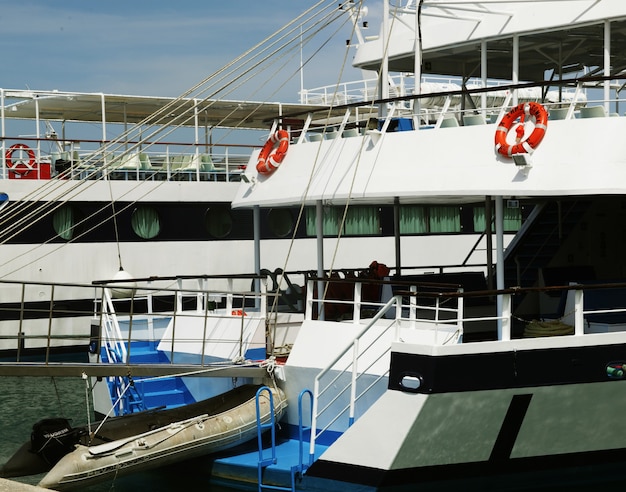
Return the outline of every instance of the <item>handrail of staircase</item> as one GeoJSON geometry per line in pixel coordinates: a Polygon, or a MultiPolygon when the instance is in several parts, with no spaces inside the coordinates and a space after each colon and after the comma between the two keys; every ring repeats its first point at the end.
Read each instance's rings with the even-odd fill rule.
{"type": "Polygon", "coordinates": [[[102,339],[109,361],[116,362],[121,362],[125,363],[127,360],[127,351],[123,341],[123,337],[116,314],[113,302],[111,296],[111,292],[109,288],[103,289],[105,310],[103,305],[102,313],[104,320],[103,326],[106,326],[106,332],[102,339]]]}
{"type": "Polygon", "coordinates": [[[350,384],[351,388],[350,405],[350,421],[352,422],[354,418],[354,410],[357,397],[354,392],[357,368],[358,348],[359,341],[390,309],[395,308],[395,319],[384,332],[393,326],[397,329],[399,320],[401,316],[401,309],[402,297],[399,295],[395,295],[384,305],[380,308],[376,314],[358,334],[354,337],[353,341],[330,362],[316,377],[314,382],[312,419],[311,426],[311,435],[309,452],[311,461],[314,457],[315,443],[317,432],[317,427],[319,398],[324,391],[320,392],[320,379],[329,372],[349,351],[353,350],[352,376],[350,384]]]}

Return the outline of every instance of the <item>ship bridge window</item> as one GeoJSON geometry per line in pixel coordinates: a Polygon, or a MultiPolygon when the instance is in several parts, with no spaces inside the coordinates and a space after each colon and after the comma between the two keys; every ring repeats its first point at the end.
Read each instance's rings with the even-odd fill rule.
{"type": "Polygon", "coordinates": [[[56,233],[62,239],[69,241],[76,238],[77,233],[77,227],[81,220],[80,213],[76,207],[70,204],[66,204],[59,208],[53,215],[53,226],[56,233]]]}
{"type": "Polygon", "coordinates": [[[293,216],[290,210],[282,208],[277,208],[275,209],[271,209],[268,214],[268,222],[271,232],[277,237],[283,238],[289,235],[293,230],[294,221],[293,216]]]}
{"type": "MultiPolygon", "coordinates": [[[[522,209],[519,207],[505,207],[503,211],[504,213],[504,219],[503,228],[505,232],[516,232],[521,228],[522,222],[522,209]]],[[[485,206],[474,206],[474,231],[480,232],[485,231],[486,226],[485,217],[485,206]]]]}
{"type": "Polygon", "coordinates": [[[136,235],[143,239],[151,239],[155,237],[160,233],[161,227],[161,223],[160,218],[157,212],[154,208],[147,206],[140,206],[133,211],[131,219],[131,225],[133,230],[136,235]]]}
{"type": "MultiPolygon", "coordinates": [[[[337,236],[343,221],[343,227],[342,235],[346,236],[381,235],[381,228],[380,209],[376,206],[366,206],[361,205],[349,207],[345,216],[345,221],[343,220],[345,208],[341,206],[333,207],[324,207],[323,228],[323,232],[324,236],[337,236]]],[[[316,231],[315,219],[316,213],[315,208],[307,208],[306,217],[306,230],[307,236],[316,236],[316,231]]]]}
{"type": "Polygon", "coordinates": [[[461,209],[457,206],[434,206],[412,205],[405,205],[400,208],[400,234],[446,233],[461,232],[461,209]]]}
{"type": "Polygon", "coordinates": [[[207,231],[212,237],[220,239],[228,236],[232,232],[233,219],[229,207],[217,205],[219,206],[214,206],[208,209],[205,215],[205,226],[207,231]]]}

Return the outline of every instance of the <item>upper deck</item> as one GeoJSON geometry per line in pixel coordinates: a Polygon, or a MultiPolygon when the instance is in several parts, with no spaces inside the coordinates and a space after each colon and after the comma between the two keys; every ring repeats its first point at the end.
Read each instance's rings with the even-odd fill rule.
{"type": "MultiPolygon", "coordinates": [[[[626,41],[622,31],[626,18],[626,6],[619,0],[528,0],[516,1],[428,0],[421,2],[408,0],[401,2],[390,2],[388,22],[383,24],[378,32],[373,32],[373,25],[362,37],[364,42],[360,43],[355,54],[354,66],[375,71],[381,66],[384,45],[388,55],[390,71],[415,72],[416,32],[421,31],[420,47],[421,69],[424,73],[455,75],[468,77],[481,75],[481,48],[484,44],[488,51],[487,76],[493,78],[509,78],[514,67],[511,63],[511,56],[516,50],[519,54],[520,80],[543,80],[546,71],[557,69],[557,77],[585,67],[593,67],[602,62],[607,24],[611,25],[610,53],[617,58],[623,53],[626,41]]],[[[620,64],[615,64],[613,70],[620,68],[620,64]]]]}
{"type": "Polygon", "coordinates": [[[272,121],[286,112],[319,110],[321,106],[182,97],[178,98],[151,97],[94,93],[0,89],[0,136],[3,159],[0,168],[0,177],[12,180],[37,180],[60,179],[66,180],[159,181],[206,181],[237,182],[248,161],[250,152],[260,146],[272,121]]]}

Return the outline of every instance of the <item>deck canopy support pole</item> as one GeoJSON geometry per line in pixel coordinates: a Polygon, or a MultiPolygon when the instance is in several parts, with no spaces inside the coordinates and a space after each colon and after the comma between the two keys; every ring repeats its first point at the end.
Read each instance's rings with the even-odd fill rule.
{"type": "MultiPolygon", "coordinates": [[[[512,82],[514,85],[519,83],[519,37],[516,33],[513,37],[512,62],[512,82]]],[[[516,89],[513,93],[513,100],[512,105],[515,107],[518,103],[518,97],[516,89]]]]}
{"type": "MultiPolygon", "coordinates": [[[[386,0],[383,3],[383,15],[381,35],[382,43],[382,60],[378,76],[379,92],[379,98],[384,99],[389,98],[388,61],[389,29],[389,2],[386,0]]],[[[387,117],[387,107],[386,103],[380,103],[378,110],[379,119],[383,119],[387,117]]]]}
{"type": "MultiPolygon", "coordinates": [[[[609,20],[604,20],[604,76],[608,78],[611,74],[611,24],[609,20]]],[[[606,79],[603,84],[604,86],[604,106],[606,114],[610,114],[610,80],[606,79]]]]}
{"type": "Polygon", "coordinates": [[[400,202],[399,197],[394,197],[394,231],[395,253],[396,274],[401,276],[401,248],[400,225],[400,202]]]}
{"type": "MultiPolygon", "coordinates": [[[[323,278],[324,272],[324,253],[323,249],[324,245],[323,236],[323,204],[321,200],[316,201],[316,228],[317,250],[317,274],[318,278],[323,278]]],[[[323,281],[318,281],[317,291],[318,293],[318,299],[323,299],[324,285],[323,281]]],[[[323,303],[318,303],[318,310],[319,316],[317,317],[321,320],[325,319],[324,314],[323,303]]]]}
{"type": "MultiPolygon", "coordinates": [[[[504,247],[503,220],[504,222],[503,197],[498,195],[495,199],[495,214],[496,236],[496,288],[499,290],[504,289],[504,257],[503,253],[504,247]]],[[[503,311],[503,302],[502,295],[497,295],[497,317],[501,318],[503,311]]],[[[503,326],[500,318],[497,325],[498,329],[498,339],[501,340],[503,335],[503,326]]]]}
{"type": "MultiPolygon", "coordinates": [[[[253,230],[254,238],[254,272],[258,275],[260,275],[261,267],[261,255],[260,251],[261,247],[261,235],[260,231],[261,229],[260,225],[261,219],[260,208],[257,204],[253,208],[253,224],[254,232],[253,230]]],[[[254,283],[255,287],[254,292],[259,293],[260,291],[260,279],[255,279],[254,283]]],[[[260,298],[257,296],[257,305],[260,301],[260,298]]]]}
{"type": "MultiPolygon", "coordinates": [[[[488,72],[487,55],[487,43],[483,40],[481,43],[481,85],[483,88],[487,87],[488,72]]],[[[483,117],[487,117],[483,109],[487,107],[487,93],[482,91],[481,96],[481,103],[483,110],[483,117]]]]}
{"type": "MultiPolygon", "coordinates": [[[[421,66],[422,62],[421,55],[421,51],[422,47],[421,42],[421,30],[420,19],[421,5],[416,5],[415,20],[414,26],[415,32],[414,61],[414,94],[417,95],[421,94],[421,66]]],[[[415,99],[413,103],[414,105],[413,111],[414,117],[414,128],[419,131],[420,123],[421,99],[415,99]]]]}
{"type": "Polygon", "coordinates": [[[493,230],[492,226],[493,222],[492,218],[493,216],[492,200],[491,196],[485,196],[485,227],[486,249],[487,280],[488,289],[493,289],[493,230]]]}

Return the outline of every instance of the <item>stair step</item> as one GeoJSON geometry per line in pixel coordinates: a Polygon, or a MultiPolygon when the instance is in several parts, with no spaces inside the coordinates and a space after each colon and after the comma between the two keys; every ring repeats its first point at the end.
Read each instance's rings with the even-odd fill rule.
{"type": "Polygon", "coordinates": [[[175,390],[167,392],[167,391],[144,393],[144,403],[147,408],[152,408],[160,406],[166,406],[169,408],[173,406],[180,406],[186,404],[185,397],[185,392],[182,390],[175,390]]]}

